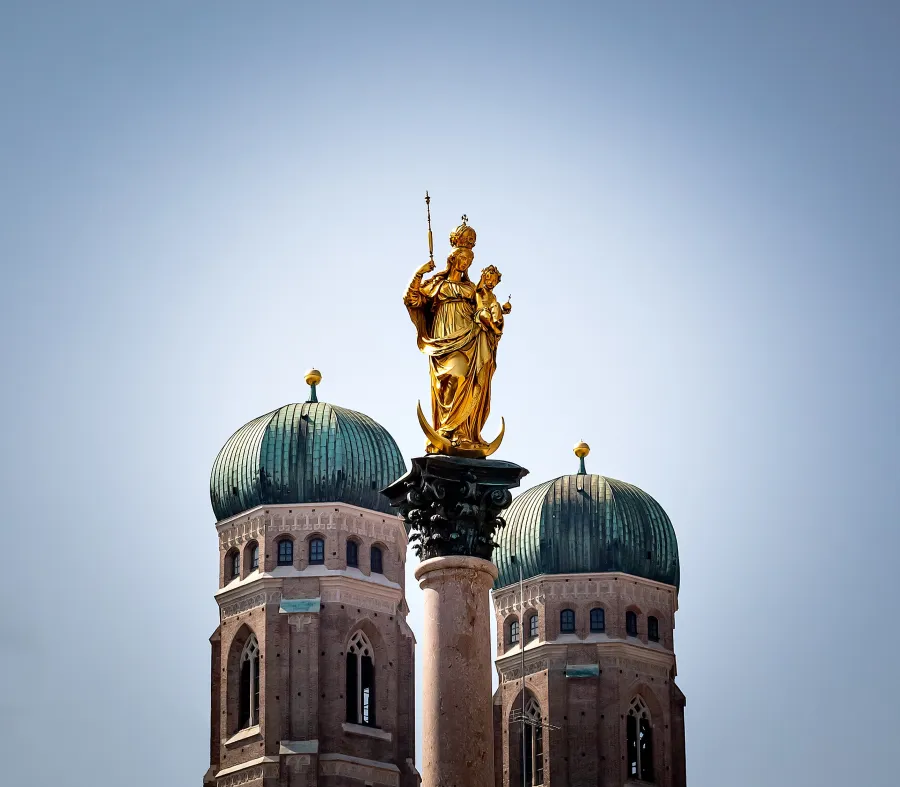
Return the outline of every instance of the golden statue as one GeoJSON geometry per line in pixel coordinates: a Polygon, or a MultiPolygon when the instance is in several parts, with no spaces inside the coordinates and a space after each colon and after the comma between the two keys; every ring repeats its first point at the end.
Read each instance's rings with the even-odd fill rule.
{"type": "MultiPolygon", "coordinates": [[[[419,349],[428,357],[430,368],[432,416],[431,424],[427,421],[419,404],[418,418],[427,438],[426,452],[484,458],[495,452],[502,440],[506,425],[501,418],[501,432],[490,444],[482,438],[481,432],[490,412],[491,381],[496,367],[496,352],[503,330],[504,316],[512,311],[509,302],[499,305],[493,291],[502,276],[494,265],[484,269],[477,285],[470,280],[468,271],[474,259],[475,232],[463,215],[461,224],[450,233],[451,251],[445,268],[424,282],[422,277],[436,269],[433,258],[418,269],[408,287],[403,301],[416,328],[419,349]]],[[[431,248],[430,215],[429,209],[429,244],[431,248]]]]}

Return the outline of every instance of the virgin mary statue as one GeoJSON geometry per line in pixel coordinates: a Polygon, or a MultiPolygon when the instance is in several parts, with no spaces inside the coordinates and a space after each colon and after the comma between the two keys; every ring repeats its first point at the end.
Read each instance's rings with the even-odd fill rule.
{"type": "Polygon", "coordinates": [[[416,271],[403,299],[417,331],[418,348],[428,357],[430,370],[432,417],[429,425],[419,408],[419,420],[428,438],[426,452],[478,457],[488,456],[498,447],[503,433],[490,444],[482,438],[481,432],[490,412],[491,379],[496,368],[496,351],[502,328],[489,330],[483,322],[476,320],[481,296],[493,299],[492,293],[475,285],[467,274],[473,260],[476,234],[463,217],[462,224],[450,233],[451,251],[445,268],[423,283],[423,276],[435,269],[434,261],[429,261],[416,271]]]}

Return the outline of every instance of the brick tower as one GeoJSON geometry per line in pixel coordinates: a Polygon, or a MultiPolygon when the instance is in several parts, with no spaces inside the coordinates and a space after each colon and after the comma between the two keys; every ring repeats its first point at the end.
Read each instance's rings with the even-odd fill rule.
{"type": "Polygon", "coordinates": [[[584,472],[584,458],[590,449],[583,442],[575,448],[581,462],[580,472],[543,483],[521,494],[510,506],[494,557],[500,572],[492,594],[498,633],[496,665],[500,683],[494,698],[495,776],[496,787],[596,787],[620,787],[627,784],[654,784],[663,787],[685,787],[684,718],[685,697],[675,683],[676,669],[673,634],[678,595],[679,569],[676,537],[669,518],[655,500],[635,486],[584,472]]]}
{"type": "Polygon", "coordinates": [[[405,574],[407,535],[402,521],[390,511],[379,491],[406,471],[399,450],[388,432],[366,415],[317,401],[316,388],[322,375],[313,370],[307,376],[311,394],[307,403],[288,405],[249,422],[231,437],[215,460],[211,478],[211,495],[219,541],[219,624],[212,638],[210,767],[203,782],[211,787],[309,787],[316,785],[418,787],[419,777],[414,765],[414,637],[406,621],[405,574]]]}

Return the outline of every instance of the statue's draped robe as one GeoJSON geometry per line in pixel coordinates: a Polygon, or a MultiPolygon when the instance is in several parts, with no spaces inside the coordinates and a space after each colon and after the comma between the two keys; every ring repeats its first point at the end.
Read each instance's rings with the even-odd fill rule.
{"type": "Polygon", "coordinates": [[[488,333],[475,320],[475,284],[470,281],[448,281],[445,274],[438,274],[417,288],[411,285],[404,300],[417,331],[419,349],[428,356],[430,364],[433,426],[441,435],[462,445],[486,445],[480,433],[490,413],[490,393],[491,379],[495,369],[496,337],[488,333]]]}

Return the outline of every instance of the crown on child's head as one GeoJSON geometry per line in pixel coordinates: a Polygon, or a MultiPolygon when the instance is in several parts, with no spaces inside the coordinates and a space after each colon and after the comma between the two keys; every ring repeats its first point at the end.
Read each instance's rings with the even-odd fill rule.
{"type": "Polygon", "coordinates": [[[451,245],[455,248],[459,248],[472,249],[476,242],[476,233],[474,229],[467,225],[467,216],[463,215],[461,224],[450,232],[449,238],[451,245]]]}

